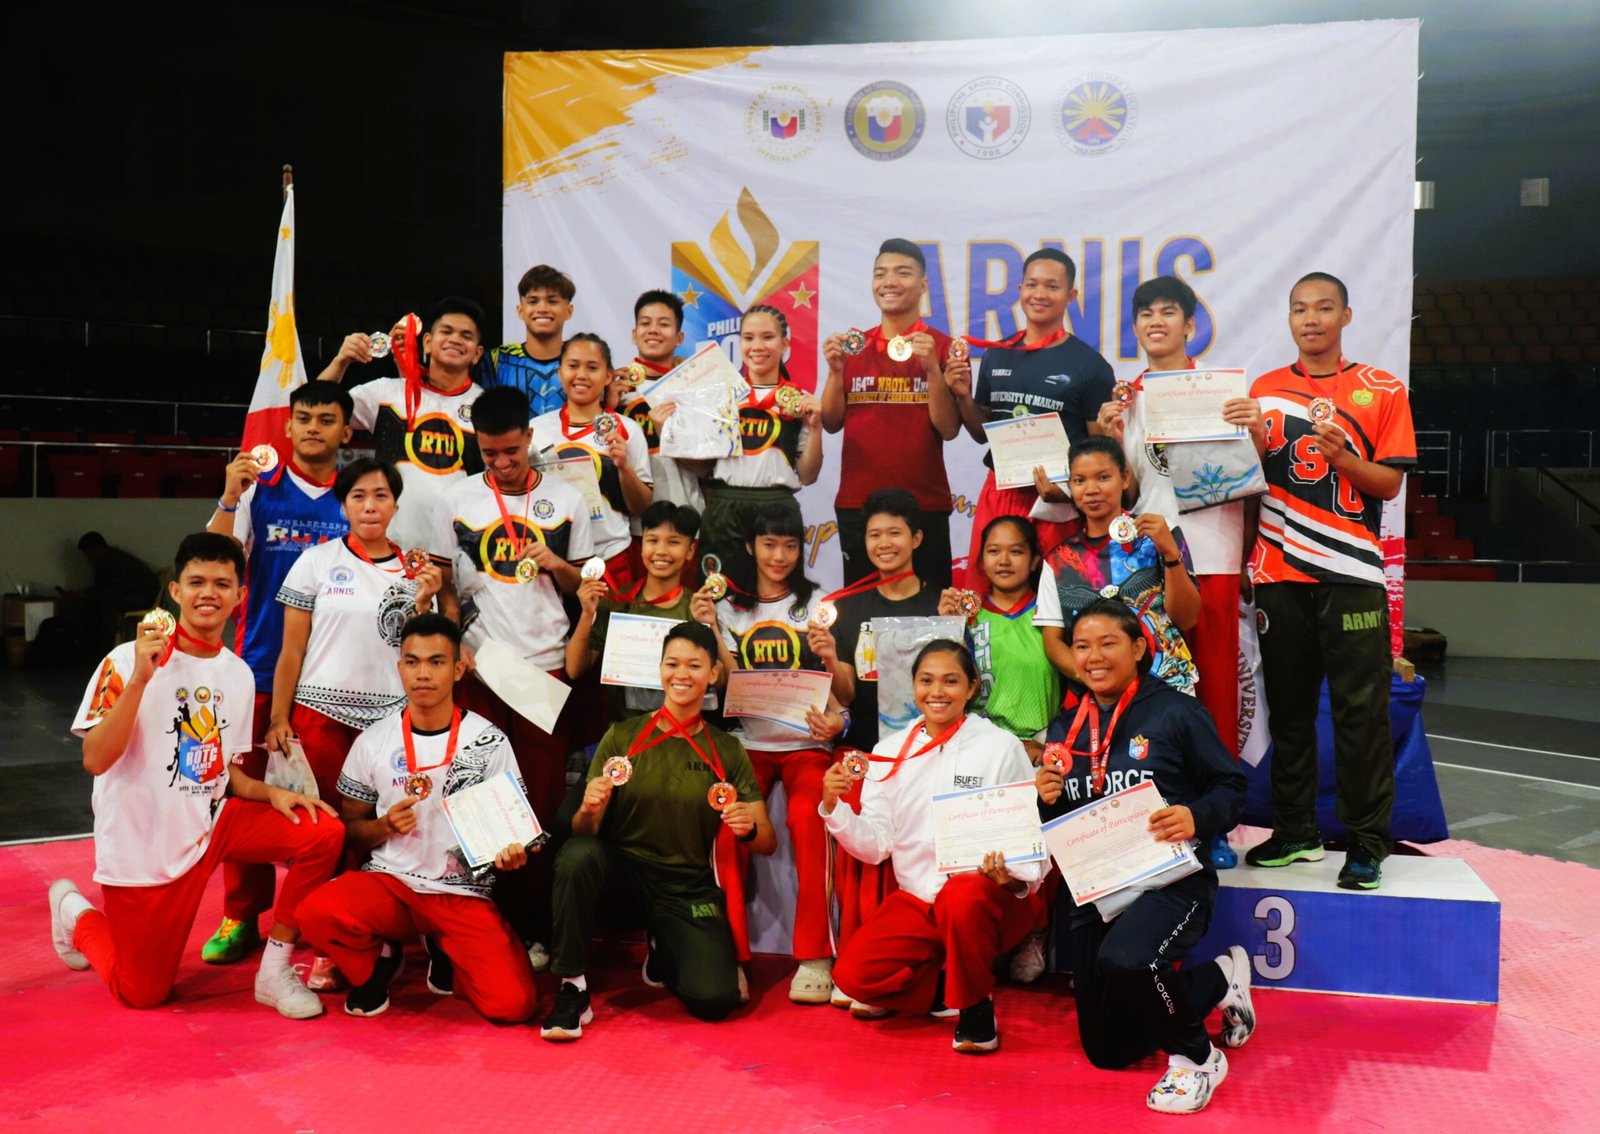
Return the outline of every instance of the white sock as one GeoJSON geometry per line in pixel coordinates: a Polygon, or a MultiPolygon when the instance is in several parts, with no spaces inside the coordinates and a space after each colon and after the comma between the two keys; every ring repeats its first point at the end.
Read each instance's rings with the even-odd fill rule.
{"type": "Polygon", "coordinates": [[[382,945],[380,952],[380,957],[392,957],[396,955],[396,950],[393,943],[386,941],[382,945]]]}
{"type": "Polygon", "coordinates": [[[285,942],[269,937],[264,948],[260,968],[260,973],[272,975],[290,966],[295,947],[293,943],[285,942]]]}
{"type": "Polygon", "coordinates": [[[574,976],[564,976],[560,978],[563,983],[571,983],[581,991],[587,991],[586,974],[578,974],[574,976]]]}
{"type": "Polygon", "coordinates": [[[62,900],[59,908],[62,917],[68,928],[74,927],[77,919],[85,912],[93,908],[92,904],[79,892],[74,891],[66,895],[62,900]]]}

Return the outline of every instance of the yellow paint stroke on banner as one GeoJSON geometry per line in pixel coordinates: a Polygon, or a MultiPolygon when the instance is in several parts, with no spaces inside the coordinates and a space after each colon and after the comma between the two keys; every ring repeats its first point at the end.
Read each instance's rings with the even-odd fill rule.
{"type": "Polygon", "coordinates": [[[767,49],[760,46],[656,52],[507,53],[504,57],[504,123],[503,182],[506,189],[533,183],[562,170],[586,152],[572,149],[607,129],[630,122],[630,108],[656,93],[658,80],[744,63],[750,55],[767,49]]]}
{"type": "Polygon", "coordinates": [[[753,262],[736,241],[726,211],[716,223],[711,234],[711,250],[739,292],[746,292],[755,278],[769,263],[779,244],[777,228],[747,188],[743,188],[736,207],[739,221],[751,239],[755,257],[753,262]]]}

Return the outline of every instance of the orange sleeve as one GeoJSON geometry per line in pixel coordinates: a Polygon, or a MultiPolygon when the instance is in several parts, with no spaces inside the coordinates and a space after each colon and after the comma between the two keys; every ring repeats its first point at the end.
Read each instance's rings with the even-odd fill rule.
{"type": "Polygon", "coordinates": [[[1371,459],[1376,463],[1403,465],[1415,465],[1417,457],[1417,451],[1412,416],[1407,392],[1402,389],[1384,397],[1375,440],[1376,450],[1371,459]]]}

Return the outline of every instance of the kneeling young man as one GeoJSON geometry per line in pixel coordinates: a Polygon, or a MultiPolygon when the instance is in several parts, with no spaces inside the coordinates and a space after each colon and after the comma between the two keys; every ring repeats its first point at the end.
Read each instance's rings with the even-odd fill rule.
{"type": "Polygon", "coordinates": [[[222,629],[238,604],[245,562],[238,544],[226,535],[199,533],[184,538],[177,552],[169,593],[181,610],[175,626],[151,619],[140,623],[135,640],[115,647],[96,671],[73,723],[73,733],[83,739],[83,765],[94,777],[96,881],[102,885],[104,910],[93,908],[71,880],[59,879],[48,889],[53,946],[69,969],[96,969],[117,999],[132,1008],[153,1008],[168,997],[208,880],[220,864],[288,863],[288,869],[254,988],[256,1000],[296,1020],[322,1014],[321,1000],[301,983],[290,962],[300,932],[293,911],[304,896],[331,876],[342,849],[344,831],[328,804],[263,783],[245,773],[237,762],[251,749],[254,683],[249,665],[222,645],[222,629]]]}
{"type": "MultiPolygon", "coordinates": [[[[403,627],[399,667],[408,707],[366,730],[353,745],[339,778],[344,818],[352,846],[372,854],[364,870],[346,873],[309,896],[298,911],[308,940],[332,958],[353,983],[344,1010],[354,1016],[378,1015],[389,1007],[389,986],[402,965],[402,942],[414,934],[424,934],[430,956],[428,986],[445,996],[456,988],[485,1017],[501,1023],[520,1023],[532,1017],[538,1002],[530,961],[518,938],[490,900],[491,878],[475,879],[460,858],[442,800],[459,791],[510,771],[521,782],[509,740],[486,719],[456,707],[452,690],[464,672],[460,629],[444,615],[428,613],[412,617],[403,627]]],[[[510,844],[495,859],[496,870],[515,871],[528,861],[524,847],[510,844]]]]}

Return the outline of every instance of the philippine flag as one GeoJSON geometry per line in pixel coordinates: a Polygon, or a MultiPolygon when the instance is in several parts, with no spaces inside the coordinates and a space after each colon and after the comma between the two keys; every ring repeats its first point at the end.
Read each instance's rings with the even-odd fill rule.
{"type": "Polygon", "coordinates": [[[797,136],[799,124],[799,115],[792,112],[769,114],[769,125],[772,136],[781,139],[788,139],[797,136]]]}
{"type": "Polygon", "coordinates": [[[289,398],[292,390],[306,381],[307,376],[296,332],[294,305],[294,209],[293,186],[286,189],[283,211],[278,228],[264,349],[257,382],[246,417],[242,445],[247,449],[264,442],[279,448],[281,458],[290,456],[284,427],[289,415],[289,398]]]}

